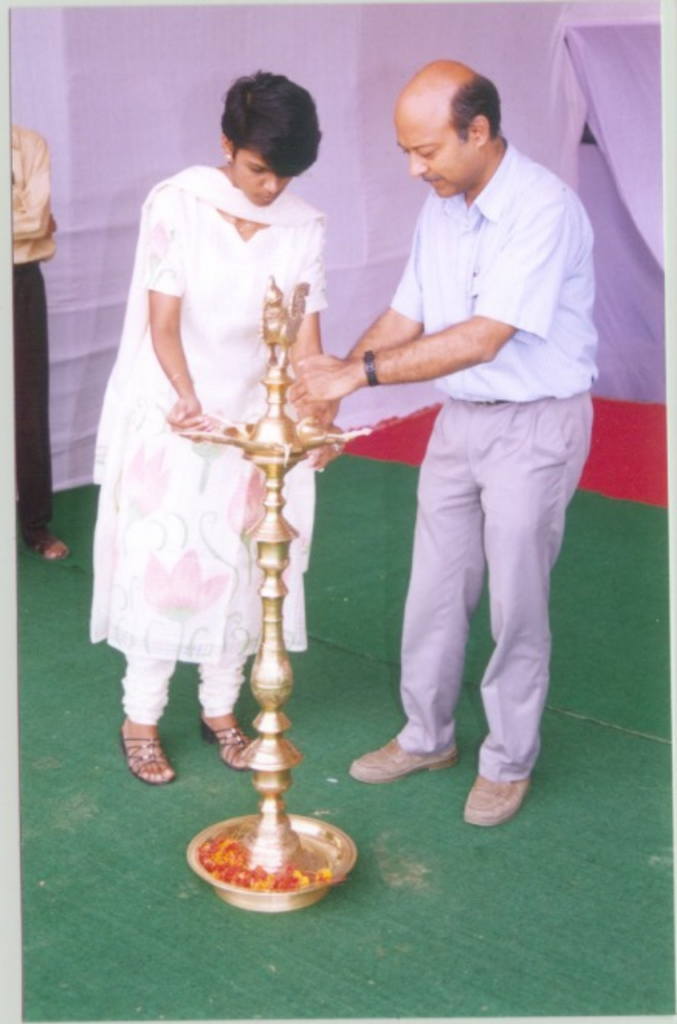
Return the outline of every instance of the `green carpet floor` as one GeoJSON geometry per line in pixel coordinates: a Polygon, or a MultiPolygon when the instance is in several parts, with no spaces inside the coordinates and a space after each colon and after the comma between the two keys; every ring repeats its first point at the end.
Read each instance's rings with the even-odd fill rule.
{"type": "MultiPolygon", "coordinates": [[[[250,777],[226,771],[199,737],[194,669],[180,667],[162,727],[163,740],[180,776],[173,785],[155,790],[131,779],[118,748],[121,657],[105,645],[90,646],[87,636],[95,489],[83,488],[57,496],[54,526],[73,546],[67,563],[52,566],[23,551],[19,555],[25,1020],[30,1021],[94,1021],[668,1015],[675,1011],[668,632],[667,519],[665,511],[578,492],[572,504],[565,546],[553,580],[554,675],[543,730],[543,751],[521,815],[500,828],[484,830],[463,825],[462,812],[485,726],[477,685],[490,649],[485,605],[478,612],[468,653],[466,686],[458,712],[461,759],[457,767],[378,787],[361,786],[346,774],[351,759],[391,738],[402,722],[398,698],[398,648],[414,517],[416,470],[346,456],[320,476],[316,535],[308,581],[310,650],[294,657],[295,689],[287,709],[293,738],[304,754],[287,801],[289,811],[336,824],[355,840],[360,857],[348,880],[311,908],[279,915],[249,913],[226,905],[188,868],[184,853],[193,836],[211,823],[257,810],[250,777]]],[[[257,711],[248,688],[241,701],[241,720],[249,723],[257,711]]]]}

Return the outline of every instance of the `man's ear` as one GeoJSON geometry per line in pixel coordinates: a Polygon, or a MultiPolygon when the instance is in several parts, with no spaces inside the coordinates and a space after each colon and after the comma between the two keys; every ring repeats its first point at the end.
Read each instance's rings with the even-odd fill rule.
{"type": "Polygon", "coordinates": [[[485,115],[481,114],[475,116],[470,123],[468,131],[469,135],[478,146],[483,146],[490,140],[491,134],[490,125],[488,119],[485,115]]]}

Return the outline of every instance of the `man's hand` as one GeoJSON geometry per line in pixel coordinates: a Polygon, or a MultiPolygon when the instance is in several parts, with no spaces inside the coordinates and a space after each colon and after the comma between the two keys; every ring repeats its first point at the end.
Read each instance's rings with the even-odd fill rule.
{"type": "Polygon", "coordinates": [[[324,444],[311,452],[308,458],[308,466],[313,469],[320,472],[331,462],[337,458],[342,454],[344,446],[340,443],[324,444]]]}
{"type": "Polygon", "coordinates": [[[333,428],[338,411],[339,405],[339,401],[321,402],[312,402],[305,401],[301,402],[292,402],[298,422],[307,418],[315,420],[319,425],[325,429],[333,428]]]}
{"type": "Polygon", "coordinates": [[[366,378],[361,361],[340,359],[329,355],[315,355],[300,361],[297,368],[298,378],[295,384],[289,389],[289,397],[296,407],[301,407],[308,403],[337,401],[366,384],[366,378]]]}

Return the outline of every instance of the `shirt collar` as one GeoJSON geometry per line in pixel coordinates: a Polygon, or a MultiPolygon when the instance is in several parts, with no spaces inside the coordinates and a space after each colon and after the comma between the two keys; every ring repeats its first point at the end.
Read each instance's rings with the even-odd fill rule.
{"type": "Polygon", "coordinates": [[[497,169],[485,187],[475,200],[473,204],[487,220],[497,221],[503,211],[506,195],[505,184],[511,174],[518,155],[516,150],[506,140],[506,148],[502,159],[497,169]]]}
{"type": "Polygon", "coordinates": [[[467,227],[472,227],[482,217],[492,221],[498,221],[503,210],[506,196],[505,185],[519,157],[517,150],[506,141],[506,149],[502,159],[491,179],[469,207],[465,204],[465,196],[460,194],[442,200],[442,206],[446,214],[453,217],[467,227]]]}

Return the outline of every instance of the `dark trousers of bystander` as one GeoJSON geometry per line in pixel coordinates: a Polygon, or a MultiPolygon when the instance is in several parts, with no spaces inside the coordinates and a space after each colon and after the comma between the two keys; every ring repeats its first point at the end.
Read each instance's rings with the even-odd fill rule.
{"type": "Polygon", "coordinates": [[[24,539],[30,544],[33,537],[45,530],[52,516],[52,478],[49,421],[49,361],[46,293],[44,280],[39,262],[14,265],[13,276],[15,424],[16,478],[19,522],[24,539]]]}

